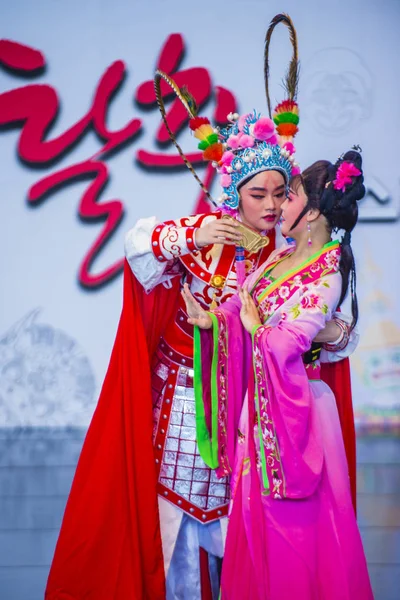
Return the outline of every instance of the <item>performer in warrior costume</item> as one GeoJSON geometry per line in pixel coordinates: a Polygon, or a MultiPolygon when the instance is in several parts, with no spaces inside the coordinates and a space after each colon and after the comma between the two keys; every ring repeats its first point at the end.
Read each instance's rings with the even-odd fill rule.
{"type": "Polygon", "coordinates": [[[295,238],[297,245],[275,251],[257,271],[249,276],[239,294],[217,309],[207,313],[194,298],[186,283],[183,291],[190,323],[199,326],[195,333],[195,381],[199,444],[202,456],[220,477],[235,471],[231,480],[232,504],[222,573],[221,600],[278,600],[322,598],[326,600],[369,600],[373,598],[361,541],[351,500],[348,471],[335,399],[329,387],[321,381],[319,360],[305,366],[302,356],[310,347],[313,339],[344,299],[350,282],[353,326],[358,316],[355,288],[355,265],[350,243],[350,234],[357,222],[358,202],[365,194],[359,152],[350,151],[334,165],[326,161],[319,161],[293,179],[289,196],[282,205],[282,232],[295,238]],[[345,233],[341,242],[331,240],[331,232],[343,228],[345,233]]]}
{"type": "MultiPolygon", "coordinates": [[[[155,78],[157,97],[167,126],[160,88],[163,79],[175,90],[191,117],[190,125],[206,159],[212,160],[220,174],[224,192],[220,209],[211,213],[160,223],[154,218],[140,220],[126,236],[125,247],[127,260],[124,273],[124,304],[115,345],[101,395],[83,447],[67,506],[45,594],[48,600],[96,600],[218,598],[219,575],[229,498],[229,485],[227,477],[220,479],[204,462],[197,447],[193,381],[193,334],[179,290],[186,281],[203,308],[218,306],[231,297],[247,275],[253,274],[282,240],[277,226],[290,177],[298,172],[292,140],[297,131],[298,109],[295,100],[297,88],[297,50],[296,33],[288,16],[280,15],[273,20],[267,35],[266,58],[272,29],[281,21],[291,30],[294,53],[290,72],[295,72],[295,78],[288,76],[288,99],[276,107],[272,120],[255,112],[243,115],[228,115],[231,125],[225,130],[215,131],[206,118],[198,117],[190,95],[176,87],[173,81],[160,71],[155,78]]],[[[327,362],[327,375],[341,389],[338,398],[347,430],[345,434],[350,460],[354,461],[354,434],[347,360],[341,360],[355,347],[357,337],[341,314],[336,314],[317,339],[331,343],[320,353],[327,362]]]]}

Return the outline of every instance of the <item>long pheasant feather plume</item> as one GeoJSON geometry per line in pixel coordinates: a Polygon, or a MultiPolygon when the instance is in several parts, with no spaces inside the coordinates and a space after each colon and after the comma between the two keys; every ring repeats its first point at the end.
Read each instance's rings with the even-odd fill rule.
{"type": "Polygon", "coordinates": [[[297,41],[297,34],[293,23],[288,14],[278,14],[273,18],[267,31],[265,41],[264,64],[265,89],[270,118],[272,114],[269,90],[269,51],[272,34],[276,26],[281,23],[287,26],[289,30],[290,39],[293,49],[293,53],[287,73],[284,79],[284,85],[289,99],[295,101],[297,96],[299,73],[298,46],[297,41]]]}

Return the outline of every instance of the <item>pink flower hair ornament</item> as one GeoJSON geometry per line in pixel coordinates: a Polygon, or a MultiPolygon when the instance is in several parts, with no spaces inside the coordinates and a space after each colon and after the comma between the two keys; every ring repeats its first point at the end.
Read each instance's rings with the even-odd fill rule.
{"type": "Polygon", "coordinates": [[[342,191],[344,193],[349,185],[351,185],[353,181],[352,178],[361,175],[361,172],[353,163],[344,161],[337,170],[336,174],[336,178],[333,182],[334,189],[342,191]]]}

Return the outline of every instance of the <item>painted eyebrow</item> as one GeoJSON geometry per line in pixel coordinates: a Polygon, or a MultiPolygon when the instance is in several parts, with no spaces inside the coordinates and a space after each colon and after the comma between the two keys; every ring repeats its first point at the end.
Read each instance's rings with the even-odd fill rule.
{"type": "MultiPolygon", "coordinates": [[[[269,191],[265,188],[261,187],[252,187],[247,189],[249,189],[249,191],[260,191],[265,192],[269,191]]],[[[273,192],[280,191],[278,190],[283,190],[285,187],[285,185],[283,184],[274,189],[273,192]]]]}

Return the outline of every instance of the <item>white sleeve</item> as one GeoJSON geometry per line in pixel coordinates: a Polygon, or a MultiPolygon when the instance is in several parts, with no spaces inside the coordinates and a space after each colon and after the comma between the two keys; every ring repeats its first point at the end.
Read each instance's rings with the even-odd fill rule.
{"type": "MultiPolygon", "coordinates": [[[[356,325],[350,334],[348,343],[344,349],[337,352],[329,352],[322,347],[320,357],[321,362],[326,363],[330,363],[337,362],[344,359],[349,357],[353,353],[357,347],[359,342],[359,331],[356,325]]],[[[351,324],[352,318],[342,312],[335,312],[332,316],[340,319],[349,325],[351,324]]]]}
{"type": "Polygon", "coordinates": [[[154,216],[148,218],[140,219],[131,230],[128,231],[125,237],[125,255],[128,262],[133,273],[148,294],[157,284],[164,283],[168,288],[168,282],[174,277],[180,274],[180,267],[178,263],[175,270],[173,267],[173,261],[165,261],[161,262],[157,260],[152,250],[151,241],[153,231],[159,222],[154,216]]]}

